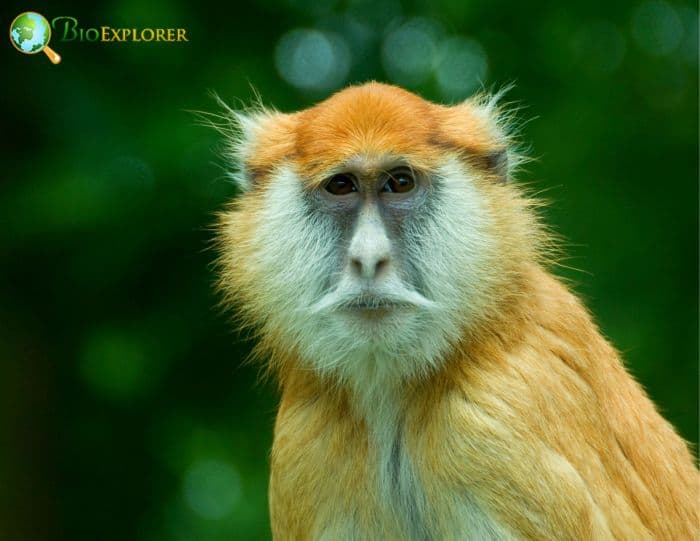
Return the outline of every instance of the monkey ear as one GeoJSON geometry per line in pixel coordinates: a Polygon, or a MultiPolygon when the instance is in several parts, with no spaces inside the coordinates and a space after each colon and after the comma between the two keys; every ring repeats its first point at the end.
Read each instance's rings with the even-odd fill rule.
{"type": "Polygon", "coordinates": [[[480,94],[452,107],[448,107],[443,123],[444,136],[449,145],[460,152],[466,161],[474,165],[500,183],[505,183],[511,180],[515,170],[523,160],[516,150],[510,122],[512,115],[497,103],[508,88],[493,95],[480,94]]]}
{"type": "Polygon", "coordinates": [[[234,169],[230,174],[241,190],[246,191],[254,188],[265,175],[271,172],[284,157],[290,155],[293,149],[294,139],[292,131],[292,115],[283,114],[271,109],[260,107],[243,111],[231,111],[231,117],[233,130],[227,144],[227,156],[234,169]]]}
{"type": "Polygon", "coordinates": [[[484,156],[484,165],[491,173],[495,175],[499,182],[504,183],[512,180],[512,175],[511,164],[513,160],[511,156],[512,153],[507,146],[488,153],[484,156]]]}
{"type": "Polygon", "coordinates": [[[255,150],[264,134],[264,128],[271,115],[263,109],[245,111],[230,111],[231,131],[228,135],[226,143],[226,151],[225,156],[232,169],[229,174],[241,191],[248,191],[258,182],[258,173],[251,163],[255,154],[255,150]]]}
{"type": "Polygon", "coordinates": [[[293,115],[284,114],[260,105],[242,110],[235,110],[214,94],[215,99],[222,110],[219,114],[200,115],[200,120],[219,131],[224,137],[224,147],[223,154],[229,170],[228,174],[240,190],[245,192],[254,188],[262,176],[274,169],[279,160],[290,152],[294,139],[291,132],[293,115]]]}

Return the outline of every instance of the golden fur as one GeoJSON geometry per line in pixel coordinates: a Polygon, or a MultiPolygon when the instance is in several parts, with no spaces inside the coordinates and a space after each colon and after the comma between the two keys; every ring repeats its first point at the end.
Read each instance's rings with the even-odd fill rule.
{"type": "Polygon", "coordinates": [[[227,302],[236,306],[243,323],[259,332],[257,352],[280,382],[282,391],[271,458],[270,507],[274,539],[465,539],[462,522],[484,528],[484,538],[547,540],[697,540],[699,475],[685,443],[655,409],[638,383],[627,373],[616,351],[606,342],[577,298],[546,269],[548,239],[529,200],[515,184],[502,182],[491,158],[510,146],[492,102],[473,100],[451,107],[433,104],[395,87],[372,83],[344,90],[312,108],[291,115],[259,110],[243,140],[232,141],[232,152],[253,187],[242,194],[220,218],[221,286],[227,302]],[[389,468],[410,463],[406,490],[392,486],[387,492],[404,502],[389,503],[377,485],[382,468],[366,406],[359,405],[361,390],[342,379],[308,368],[298,341],[272,322],[263,247],[258,238],[265,219],[266,195],[283,167],[291,166],[306,189],[317,188],[333,169],[356,154],[389,153],[407,157],[416,168],[435,172],[449,153],[465,165],[490,217],[482,280],[465,316],[461,334],[435,368],[422,375],[388,384],[399,432],[389,468]]]}

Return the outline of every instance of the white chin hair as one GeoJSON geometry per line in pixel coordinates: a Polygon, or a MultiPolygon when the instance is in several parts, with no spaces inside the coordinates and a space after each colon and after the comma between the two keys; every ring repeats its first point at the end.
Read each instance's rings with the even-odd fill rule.
{"type": "Polygon", "coordinates": [[[398,382],[410,378],[426,374],[435,367],[435,361],[443,356],[452,338],[443,334],[439,310],[426,299],[430,307],[420,305],[371,309],[353,308],[320,310],[320,304],[335,305],[336,301],[328,296],[314,307],[313,313],[302,319],[298,328],[302,356],[309,367],[325,375],[329,375],[353,383],[374,377],[398,382]]]}

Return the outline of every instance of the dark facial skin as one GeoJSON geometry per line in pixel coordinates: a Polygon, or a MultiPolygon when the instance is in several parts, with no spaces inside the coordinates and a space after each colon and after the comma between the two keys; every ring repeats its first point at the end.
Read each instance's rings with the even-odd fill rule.
{"type": "MultiPolygon", "coordinates": [[[[308,203],[313,210],[331,218],[340,240],[339,261],[336,267],[339,271],[350,266],[350,271],[360,279],[367,279],[369,284],[381,279],[382,274],[390,267],[394,268],[406,283],[419,290],[422,280],[402,249],[405,244],[406,225],[417,218],[425,209],[429,194],[433,188],[430,175],[411,167],[407,161],[398,159],[372,159],[365,157],[355,157],[330,173],[321,185],[309,194],[308,203]],[[369,262],[362,258],[353,257],[349,249],[359,227],[377,234],[377,238],[381,239],[380,231],[387,237],[390,248],[385,255],[369,262]]],[[[333,277],[328,277],[328,286],[333,287],[333,277]]]]}

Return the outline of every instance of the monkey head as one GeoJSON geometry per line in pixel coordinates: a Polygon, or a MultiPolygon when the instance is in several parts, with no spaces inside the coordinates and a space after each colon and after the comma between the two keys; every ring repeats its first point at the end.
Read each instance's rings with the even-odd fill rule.
{"type": "Polygon", "coordinates": [[[261,349],[276,369],[307,368],[346,382],[371,377],[405,381],[431,371],[464,334],[498,319],[517,289],[522,270],[540,254],[543,236],[530,200],[509,180],[520,159],[514,150],[495,99],[481,96],[453,106],[436,105],[404,90],[383,84],[371,83],[346,89],[306,110],[288,115],[264,108],[241,112],[226,109],[227,156],[236,170],[232,173],[242,192],[219,218],[220,284],[227,302],[236,305],[243,322],[259,332],[261,349]]]}

